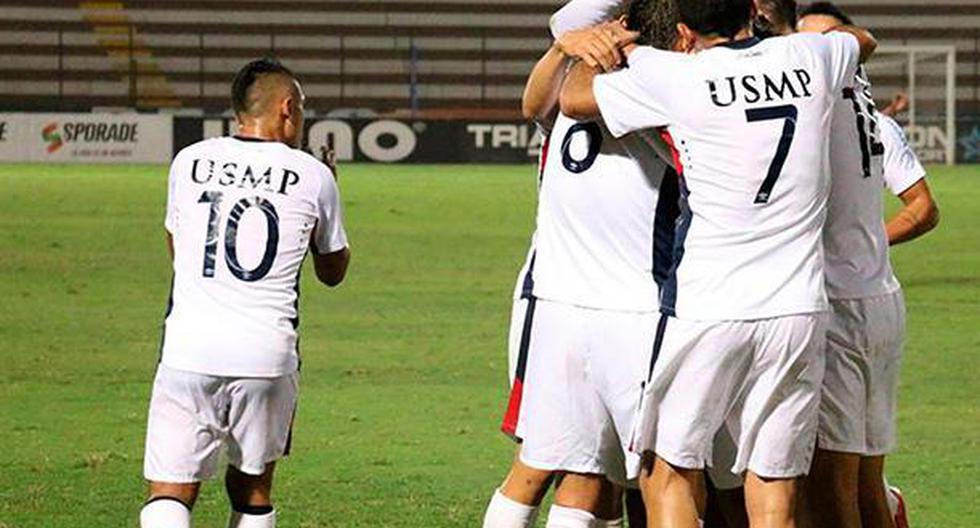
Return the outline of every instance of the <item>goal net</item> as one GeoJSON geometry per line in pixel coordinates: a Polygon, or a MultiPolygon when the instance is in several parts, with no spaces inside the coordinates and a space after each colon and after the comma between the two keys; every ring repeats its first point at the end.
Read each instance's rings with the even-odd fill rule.
{"type": "Polygon", "coordinates": [[[880,46],[868,63],[867,70],[879,109],[884,109],[900,93],[907,97],[907,106],[894,117],[904,127],[910,142],[923,163],[944,163],[950,165],[955,164],[956,126],[955,104],[956,100],[956,51],[954,46],[909,45],[905,46],[880,46]]]}

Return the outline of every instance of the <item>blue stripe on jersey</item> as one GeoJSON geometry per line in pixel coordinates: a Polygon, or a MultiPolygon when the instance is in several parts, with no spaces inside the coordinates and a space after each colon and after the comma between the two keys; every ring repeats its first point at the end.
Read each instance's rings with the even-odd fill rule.
{"type": "Polygon", "coordinates": [[[533,273],[536,257],[536,249],[531,254],[530,261],[528,268],[523,279],[521,295],[521,299],[532,299],[534,296],[534,284],[533,273]]]}
{"type": "Polygon", "coordinates": [[[692,220],[692,214],[688,200],[690,193],[687,188],[683,176],[678,178],[679,188],[679,205],[680,213],[676,223],[672,259],[669,277],[662,292],[661,299],[661,312],[671,316],[676,316],[675,308],[677,296],[677,270],[684,255],[684,245],[692,220]]]}
{"type": "Polygon", "coordinates": [[[653,237],[652,273],[658,288],[662,289],[669,276],[672,260],[675,226],[679,213],[679,206],[678,175],[672,167],[666,167],[660,183],[658,201],[655,213],[653,237]]]}
{"type": "Polygon", "coordinates": [[[164,347],[166,331],[166,320],[172,312],[174,303],[173,298],[174,283],[175,279],[174,275],[172,274],[167,303],[165,311],[164,320],[163,324],[161,326],[161,332],[159,349],[158,354],[158,362],[162,360],[162,355],[164,347]]]}

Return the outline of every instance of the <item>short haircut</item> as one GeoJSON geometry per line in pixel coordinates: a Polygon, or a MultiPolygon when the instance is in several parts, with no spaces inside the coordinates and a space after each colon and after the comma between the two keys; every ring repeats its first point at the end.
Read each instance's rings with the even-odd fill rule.
{"type": "Polygon", "coordinates": [[[853,21],[834,3],[827,1],[815,2],[803,8],[799,13],[800,18],[811,15],[824,15],[833,17],[837,19],[842,23],[846,25],[853,25],[853,21]]]}
{"type": "Polygon", "coordinates": [[[795,0],[758,0],[760,15],[766,15],[772,25],[786,27],[792,29],[796,27],[797,19],[797,4],[795,0]]]}
{"type": "Polygon", "coordinates": [[[752,0],[683,0],[677,2],[680,17],[680,21],[696,32],[702,35],[715,35],[733,39],[738,32],[750,24],[754,8],[752,0]]]}
{"type": "Polygon", "coordinates": [[[250,113],[256,98],[252,96],[251,91],[257,80],[268,75],[283,75],[295,80],[296,78],[292,71],[287,68],[276,59],[268,57],[251,61],[239,70],[232,84],[232,107],[236,115],[250,113]]]}
{"type": "Polygon", "coordinates": [[[661,49],[667,50],[671,49],[677,39],[677,33],[676,26],[680,19],[676,0],[633,0],[630,4],[627,16],[627,29],[641,33],[636,43],[643,45],[648,45],[661,49]]]}

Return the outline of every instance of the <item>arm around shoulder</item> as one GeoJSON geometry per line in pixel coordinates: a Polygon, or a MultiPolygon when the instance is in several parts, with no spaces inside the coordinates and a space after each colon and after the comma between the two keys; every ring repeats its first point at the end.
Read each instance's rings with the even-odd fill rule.
{"type": "Polygon", "coordinates": [[[870,58],[878,46],[878,42],[871,32],[864,28],[851,25],[842,25],[832,29],[832,31],[846,33],[851,35],[856,38],[859,48],[859,62],[864,63],[870,58]]]}

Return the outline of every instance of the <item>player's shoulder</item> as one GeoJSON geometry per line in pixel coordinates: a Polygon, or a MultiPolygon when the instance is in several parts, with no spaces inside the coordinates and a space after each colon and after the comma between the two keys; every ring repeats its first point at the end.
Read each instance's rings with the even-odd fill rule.
{"type": "Polygon", "coordinates": [[[215,150],[225,138],[221,137],[216,137],[212,138],[208,138],[188,145],[179,150],[174,157],[174,162],[184,159],[191,156],[197,155],[215,150]]]}

